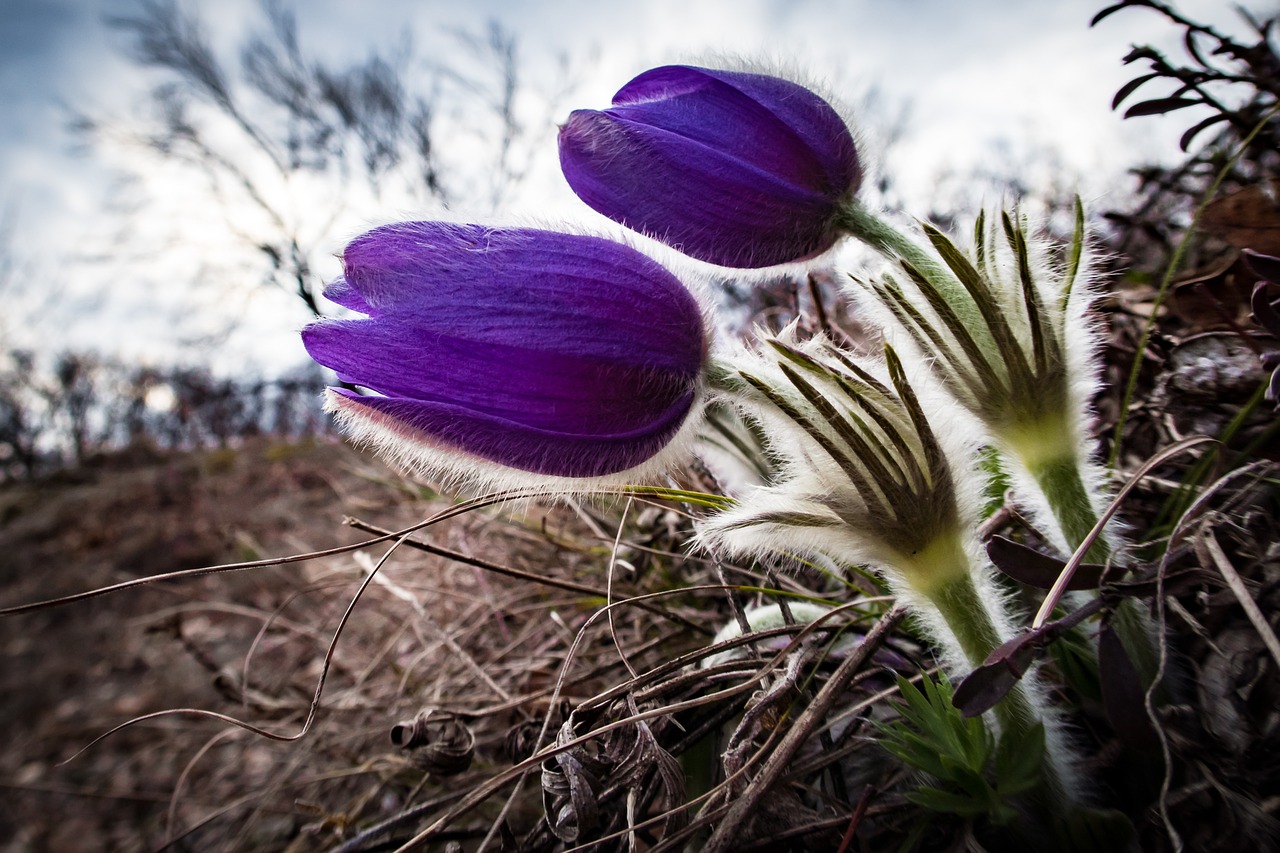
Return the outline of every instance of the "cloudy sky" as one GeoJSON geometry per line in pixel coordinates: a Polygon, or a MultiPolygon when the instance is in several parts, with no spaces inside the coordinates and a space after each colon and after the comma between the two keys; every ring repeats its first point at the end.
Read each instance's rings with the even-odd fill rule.
{"type": "MultiPolygon", "coordinates": [[[[620,3],[597,0],[467,0],[310,0],[295,4],[304,48],[340,64],[393,48],[411,34],[425,74],[448,64],[461,48],[457,32],[479,32],[493,19],[518,36],[522,63],[534,84],[554,80],[556,57],[567,54],[578,75],[569,107],[602,107],[624,82],[649,65],[708,60],[725,54],[793,66],[857,108],[875,90],[880,107],[868,111],[864,140],[870,158],[891,174],[904,197],[924,213],[941,175],[1001,169],[1025,159],[1041,164],[1031,182],[1065,181],[1102,206],[1125,190],[1124,169],[1137,162],[1172,158],[1182,118],[1122,120],[1108,108],[1114,91],[1135,73],[1119,62],[1132,43],[1175,44],[1177,33],[1148,10],[1127,10],[1091,30],[1087,22],[1102,4],[1091,0],[660,0],[620,3]],[[889,124],[905,115],[905,136],[882,157],[877,149],[889,124]]],[[[162,358],[189,343],[174,313],[218,313],[219,307],[256,320],[229,345],[243,358],[285,363],[302,357],[293,332],[305,318],[285,296],[257,295],[247,301],[222,295],[218,281],[201,283],[203,298],[190,303],[183,297],[193,278],[226,276],[205,262],[220,250],[197,213],[204,206],[191,190],[119,153],[80,146],[68,127],[73,110],[128,121],[160,78],[129,63],[124,34],[105,25],[106,18],[137,13],[137,0],[0,0],[0,207],[11,273],[3,284],[11,305],[0,332],[9,342],[92,347],[129,357],[162,358]],[[146,240],[165,225],[164,252],[146,240]]],[[[502,215],[591,219],[555,175],[554,132],[551,127],[525,189],[505,203],[502,215]]],[[[263,17],[257,0],[184,1],[204,19],[214,44],[233,62],[240,38],[263,17]]],[[[1233,31],[1240,23],[1221,0],[1177,0],[1180,10],[1233,31]]],[[[334,233],[331,253],[363,227],[416,211],[360,209],[334,233]]],[[[1249,2],[1246,7],[1267,12],[1275,2],[1249,2]]]]}

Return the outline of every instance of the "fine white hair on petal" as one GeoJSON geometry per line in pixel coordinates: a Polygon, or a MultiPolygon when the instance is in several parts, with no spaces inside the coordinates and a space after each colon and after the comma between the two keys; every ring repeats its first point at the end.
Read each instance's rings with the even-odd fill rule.
{"type": "MultiPolygon", "coordinates": [[[[605,239],[628,247],[656,262],[681,282],[698,304],[702,312],[703,327],[710,342],[720,322],[712,280],[724,274],[724,270],[686,256],[653,239],[623,226],[587,208],[584,214],[592,220],[587,224],[526,214],[516,215],[488,215],[478,218],[454,211],[432,211],[429,221],[468,227],[480,223],[494,231],[519,229],[550,232],[565,235],[605,239]]],[[[396,217],[384,222],[370,222],[351,239],[380,228],[393,229],[402,226],[410,226],[416,221],[409,217],[396,217]]],[[[776,267],[762,272],[777,273],[776,267]]]]}
{"type": "MultiPolygon", "coordinates": [[[[866,151],[874,147],[865,145],[851,108],[829,83],[814,76],[812,69],[785,55],[748,55],[725,51],[709,51],[664,64],[775,77],[805,88],[826,102],[843,122],[853,140],[861,174],[861,185],[867,185],[870,181],[866,151]]],[[[836,255],[842,248],[845,241],[837,239],[830,247],[810,257],[759,267],[732,267],[733,278],[738,281],[767,283],[787,275],[802,276],[808,272],[831,268],[836,255]]],[[[662,234],[631,230],[630,235],[641,237],[643,251],[670,268],[685,267],[704,279],[723,277],[727,268],[681,253],[665,241],[662,234]]],[[[589,212],[593,226],[606,227],[605,222],[612,222],[603,213],[589,212]]]]}
{"type": "MultiPolygon", "coordinates": [[[[694,458],[697,435],[704,416],[706,383],[699,379],[691,409],[676,434],[658,453],[638,466],[606,476],[581,478],[545,475],[508,467],[456,448],[330,390],[324,396],[324,408],[353,443],[371,450],[401,472],[416,478],[428,480],[446,490],[485,493],[514,490],[537,490],[548,494],[581,495],[661,482],[676,468],[694,458]]],[[[715,345],[717,320],[715,303],[707,277],[690,268],[687,259],[607,220],[598,229],[557,221],[551,222],[532,217],[487,217],[483,227],[499,232],[520,229],[603,239],[626,246],[663,267],[682,284],[698,305],[707,352],[715,345]]],[[[430,221],[469,227],[477,223],[463,215],[434,212],[430,221]]],[[[412,228],[414,222],[394,221],[380,227],[387,229],[412,228]]]]}
{"type": "Polygon", "coordinates": [[[695,543],[708,550],[737,558],[749,558],[767,562],[785,554],[804,555],[821,554],[835,559],[842,565],[873,563],[882,564],[889,556],[883,544],[862,529],[853,527],[834,513],[822,500],[806,496],[795,479],[778,485],[752,488],[732,507],[704,518],[697,525],[695,543]]]}
{"type": "Polygon", "coordinates": [[[621,490],[626,486],[662,483],[669,473],[691,459],[703,415],[703,394],[699,390],[692,408],[677,433],[658,453],[639,465],[610,475],[580,478],[549,475],[508,467],[453,447],[410,428],[393,418],[329,390],[325,396],[325,410],[331,413],[339,427],[354,444],[371,450],[401,472],[415,478],[428,480],[445,491],[456,493],[489,494],[520,490],[536,490],[549,496],[591,495],[621,490]]]}
{"type": "MultiPolygon", "coordinates": [[[[1040,664],[1033,664],[1019,681],[1030,705],[1037,710],[1045,727],[1046,750],[1052,758],[1052,765],[1060,776],[1065,792],[1078,802],[1083,797],[1086,787],[1080,764],[1080,750],[1073,745],[1076,738],[1066,714],[1050,700],[1049,692],[1039,672],[1040,664]]],[[[891,574],[888,578],[893,593],[907,605],[923,636],[930,637],[938,647],[942,663],[954,683],[973,670],[951,628],[928,599],[891,574]]],[[[1010,588],[998,583],[984,555],[978,554],[976,542],[969,544],[972,566],[977,567],[972,576],[978,595],[1003,642],[1017,635],[1013,615],[1018,609],[1010,588]]],[[[998,727],[994,714],[985,714],[992,725],[998,727]]]]}
{"type": "Polygon", "coordinates": [[[853,138],[863,172],[863,184],[867,184],[865,150],[870,147],[863,144],[852,107],[826,77],[816,77],[813,67],[801,62],[792,54],[780,53],[747,55],[733,52],[711,51],[694,58],[689,64],[709,68],[775,77],[804,87],[825,101],[845,123],[853,138]]]}

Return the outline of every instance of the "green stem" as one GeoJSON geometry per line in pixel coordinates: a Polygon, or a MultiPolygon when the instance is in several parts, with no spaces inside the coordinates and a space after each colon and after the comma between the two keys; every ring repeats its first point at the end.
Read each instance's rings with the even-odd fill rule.
{"type": "MultiPolygon", "coordinates": [[[[1111,624],[1134,666],[1135,672],[1145,692],[1155,682],[1160,666],[1160,651],[1157,637],[1154,632],[1152,621],[1133,598],[1123,598],[1116,603],[1112,612],[1111,624]]],[[[1157,704],[1163,704],[1170,699],[1167,689],[1167,682],[1158,685],[1153,697],[1157,704]]]]}
{"type": "MultiPolygon", "coordinates": [[[[970,668],[980,667],[994,650],[1004,642],[993,616],[993,608],[1000,607],[999,602],[984,600],[976,587],[969,559],[959,537],[943,537],[900,566],[910,585],[933,606],[954,635],[970,668]]],[[[993,711],[1005,736],[1024,742],[1034,725],[1049,727],[1022,683],[1018,681],[995,706],[993,711]]],[[[1044,792],[1052,798],[1068,796],[1063,775],[1052,750],[1046,750],[1041,769],[1044,792]]]]}
{"type": "MultiPolygon", "coordinates": [[[[991,618],[987,604],[978,593],[971,576],[967,572],[928,592],[928,598],[953,632],[970,666],[976,669],[1004,641],[991,618]]],[[[1018,682],[993,709],[1002,728],[1016,738],[1023,738],[1034,724],[1042,721],[1032,706],[1028,694],[1018,682]]]]}
{"type": "MultiPolygon", "coordinates": [[[[1074,550],[1086,539],[1098,521],[1098,514],[1082,479],[1077,459],[1072,455],[1054,457],[1028,466],[1028,470],[1040,488],[1063,533],[1069,547],[1074,550]]],[[[1085,561],[1100,564],[1105,563],[1109,555],[1109,546],[1100,535],[1093,543],[1085,556],[1085,561]]]]}
{"type": "MultiPolygon", "coordinates": [[[[1077,550],[1096,525],[1099,518],[1084,484],[1077,461],[1074,457],[1060,456],[1028,467],[1043,493],[1064,534],[1069,548],[1077,550]]],[[[1144,689],[1155,681],[1159,667],[1159,646],[1149,622],[1134,598],[1122,598],[1114,605],[1112,625],[1132,662],[1144,689]]],[[[1086,561],[1098,564],[1104,564],[1110,555],[1109,547],[1100,535],[1090,547],[1085,556],[1086,561]]]]}
{"type": "Polygon", "coordinates": [[[965,326],[972,331],[980,334],[986,330],[975,303],[956,276],[939,260],[891,225],[854,200],[851,200],[840,209],[839,227],[851,236],[866,244],[890,260],[900,260],[909,263],[952,308],[965,326]]]}

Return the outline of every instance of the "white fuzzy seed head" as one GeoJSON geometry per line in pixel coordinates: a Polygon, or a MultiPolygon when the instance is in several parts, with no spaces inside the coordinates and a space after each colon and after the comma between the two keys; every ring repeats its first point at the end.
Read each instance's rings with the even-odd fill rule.
{"type": "Polygon", "coordinates": [[[759,426],[778,471],[774,482],[747,492],[735,507],[706,519],[699,527],[700,541],[716,550],[755,558],[782,553],[822,554],[844,565],[864,563],[890,567],[911,563],[910,557],[938,539],[970,526],[979,504],[980,485],[972,474],[973,432],[936,405],[942,399],[926,380],[915,385],[891,352],[883,365],[856,359],[821,336],[799,343],[792,328],[754,350],[742,349],[727,359],[728,399],[759,426]]]}
{"type": "Polygon", "coordinates": [[[1097,353],[1101,338],[1096,317],[1089,312],[1095,296],[1098,261],[1085,238],[1083,208],[1077,207],[1077,234],[1064,251],[1016,213],[992,212],[981,217],[967,250],[935,230],[916,245],[939,261],[941,273],[966,282],[962,306],[950,306],[955,313],[981,318],[976,324],[957,324],[936,304],[939,291],[930,278],[915,280],[906,268],[893,264],[878,277],[850,288],[857,303],[885,325],[887,339],[931,365],[942,386],[979,423],[1007,459],[1016,494],[1050,536],[1065,546],[1059,523],[1031,472],[1043,463],[1066,458],[1076,467],[1098,511],[1105,500],[1104,476],[1094,461],[1090,401],[1098,389],[1097,353]]]}

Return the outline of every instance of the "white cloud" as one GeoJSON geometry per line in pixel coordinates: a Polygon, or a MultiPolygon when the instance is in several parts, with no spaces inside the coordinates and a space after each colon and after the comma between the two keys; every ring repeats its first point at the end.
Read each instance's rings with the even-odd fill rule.
{"type": "MultiPolygon", "coordinates": [[[[911,138],[888,158],[909,198],[926,205],[934,176],[947,167],[963,171],[990,158],[993,143],[1001,139],[1017,153],[1055,147],[1066,169],[1087,176],[1089,196],[1124,185],[1119,176],[1131,162],[1173,156],[1179,118],[1124,122],[1108,108],[1114,91],[1137,72],[1119,62],[1134,40],[1176,45],[1177,32],[1148,10],[1125,10],[1091,31],[1086,25],[1102,3],[1077,0],[879,2],[870,0],[671,0],[610,4],[589,0],[546,2],[411,0],[314,0],[296,5],[304,45],[336,60],[355,61],[401,43],[410,31],[420,54],[447,64],[466,60],[455,31],[480,32],[493,19],[517,33],[525,67],[535,80],[553,80],[557,55],[568,52],[588,68],[571,106],[603,107],[622,83],[649,65],[703,59],[718,52],[788,60],[854,98],[874,84],[891,103],[912,103],[911,138]]],[[[125,14],[136,8],[130,0],[5,0],[8,22],[0,43],[7,60],[0,68],[0,98],[10,119],[0,133],[0,202],[16,197],[26,212],[22,242],[34,252],[62,258],[67,239],[102,227],[111,193],[101,162],[72,160],[59,101],[125,115],[151,81],[120,56],[124,38],[103,28],[99,14],[125,14]]],[[[581,210],[555,171],[554,139],[548,136],[520,208],[533,215],[581,210]]],[[[235,60],[237,39],[261,13],[254,0],[227,0],[218,4],[196,4],[227,59],[235,60]]],[[[133,259],[137,287],[182,287],[180,269],[133,259]]],[[[1178,7],[1232,30],[1241,26],[1218,0],[1183,0],[1178,7]]],[[[141,209],[133,224],[140,229],[149,216],[182,217],[181,197],[169,196],[169,208],[141,209]]],[[[412,211],[358,212],[349,228],[412,211]]],[[[279,323],[278,335],[291,335],[292,320],[279,323]]],[[[187,252],[210,248],[197,238],[187,252]]]]}

